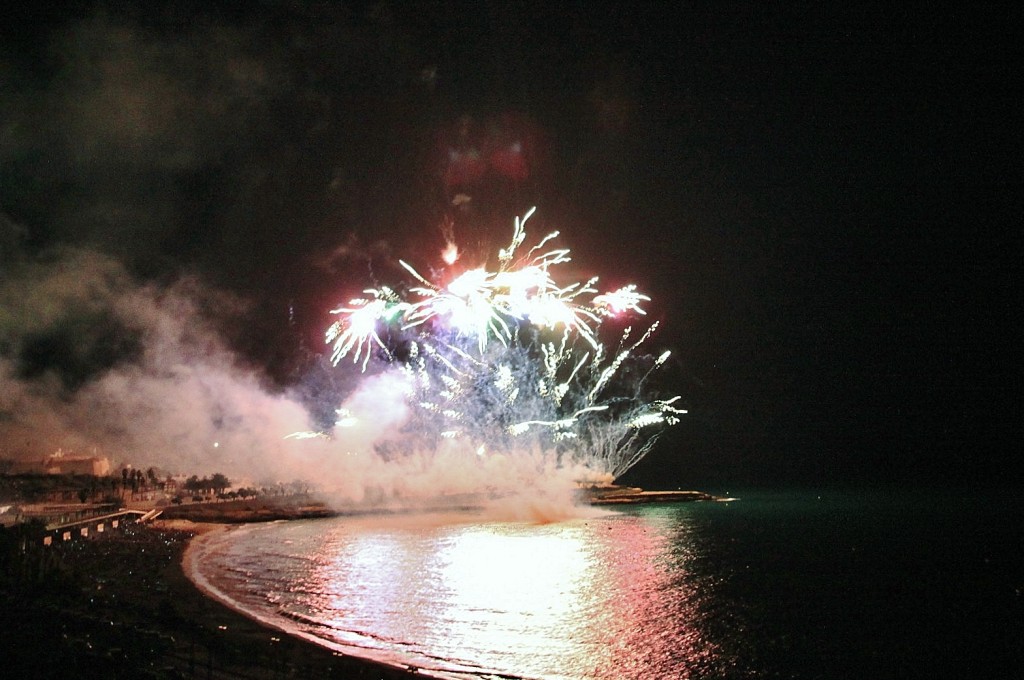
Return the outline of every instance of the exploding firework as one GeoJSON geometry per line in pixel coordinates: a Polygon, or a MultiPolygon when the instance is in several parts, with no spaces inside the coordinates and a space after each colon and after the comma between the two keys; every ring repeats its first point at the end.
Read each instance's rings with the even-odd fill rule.
{"type": "MultiPolygon", "coordinates": [[[[649,394],[648,379],[669,357],[668,351],[655,358],[639,351],[658,326],[656,322],[637,335],[628,327],[611,350],[601,340],[601,323],[613,317],[644,315],[641,305],[650,299],[631,285],[610,292],[599,292],[596,277],[584,282],[560,283],[556,277],[558,267],[570,261],[569,250],[551,246],[559,232],[553,232],[525,250],[526,224],[534,210],[515,220],[512,241],[498,252],[496,268],[455,269],[455,242],[446,236],[444,280],[432,281],[405,262],[399,262],[412,279],[403,286],[371,288],[332,312],[340,317],[326,332],[335,364],[347,357],[365,369],[374,356],[402,375],[411,414],[403,428],[402,438],[377,449],[387,457],[438,450],[454,441],[479,455],[522,456],[538,462],[541,468],[553,467],[572,470],[578,479],[612,481],[646,455],[663,428],[676,422],[684,411],[676,406],[679,398],[655,399],[649,394]]],[[[339,411],[338,427],[351,425],[360,414],[339,411]]]]}

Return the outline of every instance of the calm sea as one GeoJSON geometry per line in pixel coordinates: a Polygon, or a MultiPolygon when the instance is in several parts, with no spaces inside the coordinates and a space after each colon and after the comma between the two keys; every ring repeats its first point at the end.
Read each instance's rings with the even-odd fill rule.
{"type": "Polygon", "coordinates": [[[638,506],[550,524],[486,521],[466,515],[428,515],[318,520],[246,526],[204,538],[195,551],[199,576],[232,604],[268,622],[364,656],[404,663],[455,677],[590,678],[871,678],[1019,677],[1024,667],[1024,531],[1021,499],[1004,494],[889,490],[881,491],[734,492],[737,502],[638,506]]]}

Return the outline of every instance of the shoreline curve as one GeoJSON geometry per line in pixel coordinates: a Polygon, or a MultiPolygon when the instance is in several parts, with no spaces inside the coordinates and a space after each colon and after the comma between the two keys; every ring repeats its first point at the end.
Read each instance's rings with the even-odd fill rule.
{"type": "Polygon", "coordinates": [[[354,663],[364,665],[366,670],[374,673],[373,678],[383,680],[396,680],[408,678],[429,678],[435,680],[473,680],[484,677],[491,678],[498,677],[519,680],[519,676],[500,675],[483,669],[479,671],[420,667],[406,661],[397,654],[389,655],[383,651],[335,642],[301,629],[293,621],[284,615],[279,619],[257,613],[248,609],[230,597],[209,581],[199,566],[204,555],[212,548],[214,543],[230,532],[249,526],[259,526],[263,521],[241,524],[204,523],[205,528],[196,532],[185,548],[179,565],[182,573],[195,589],[206,598],[226,608],[268,631],[285,635],[301,644],[316,648],[318,652],[328,654],[345,661],[347,666],[354,663]]]}

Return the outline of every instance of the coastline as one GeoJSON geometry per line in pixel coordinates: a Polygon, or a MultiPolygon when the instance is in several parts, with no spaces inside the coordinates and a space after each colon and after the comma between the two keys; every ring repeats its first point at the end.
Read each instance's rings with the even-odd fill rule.
{"type": "MultiPolygon", "coordinates": [[[[199,567],[206,549],[226,533],[240,528],[241,524],[208,524],[189,541],[179,560],[181,576],[188,581],[194,591],[231,614],[247,621],[247,626],[234,625],[235,632],[250,628],[263,639],[278,640],[289,639],[295,643],[297,653],[316,655],[318,661],[296,677],[311,678],[372,678],[382,680],[396,680],[402,678],[413,678],[437,680],[476,680],[483,678],[519,680],[519,676],[460,666],[454,663],[445,667],[421,667],[400,654],[334,642],[303,630],[301,626],[286,618],[275,620],[270,617],[263,617],[238,605],[207,580],[199,567]]],[[[191,523],[186,520],[171,520],[185,526],[191,523]]],[[[263,524],[257,521],[249,524],[263,524]]]]}
{"type": "MultiPolygon", "coordinates": [[[[364,671],[377,678],[433,678],[437,680],[467,680],[483,677],[505,677],[484,669],[474,670],[457,665],[420,667],[415,658],[408,658],[382,650],[346,644],[313,634],[301,621],[260,613],[237,602],[206,579],[200,566],[207,550],[216,549],[216,542],[227,533],[270,521],[289,521],[297,519],[393,514],[394,509],[360,507],[341,510],[308,499],[298,502],[281,499],[260,502],[240,501],[177,508],[171,517],[190,517],[198,521],[194,525],[191,519],[157,520],[185,526],[204,526],[188,543],[179,560],[181,573],[195,591],[215,604],[259,629],[263,640],[289,638],[302,647],[312,648],[306,654],[316,655],[322,664],[348,664],[343,677],[364,677],[364,671]],[[369,671],[347,669],[353,665],[364,664],[369,671]]],[[[696,491],[648,491],[633,487],[602,486],[579,489],[578,498],[584,505],[593,507],[731,500],[696,491]]],[[[454,507],[463,510],[476,507],[465,498],[444,508],[450,510],[454,507]]],[[[305,677],[327,677],[320,673],[305,677]]]]}
{"type": "Polygon", "coordinates": [[[0,605],[11,614],[0,621],[0,655],[13,678],[64,678],[72,668],[78,678],[253,678],[424,678],[464,680],[481,676],[469,668],[419,668],[414,661],[370,649],[333,643],[303,630],[301,622],[259,620],[205,583],[195,566],[204,548],[226,532],[266,521],[330,516],[367,514],[363,511],[330,512],[306,499],[276,499],[270,502],[221,503],[179,508],[199,521],[173,513],[145,524],[127,524],[118,529],[48,545],[32,542],[0,580],[0,605]]]}
{"type": "MultiPolygon", "coordinates": [[[[194,523],[187,520],[163,520],[192,534],[184,545],[177,563],[179,576],[186,587],[212,605],[204,615],[210,634],[252,647],[262,644],[264,661],[278,655],[283,677],[334,678],[371,678],[383,680],[394,680],[425,677],[414,669],[401,667],[348,653],[339,646],[333,649],[329,642],[315,639],[298,631],[280,628],[271,621],[258,618],[236,606],[205,579],[195,565],[207,543],[237,526],[221,523],[194,523]]],[[[259,659],[250,657],[245,665],[253,670],[267,667],[259,659]]]]}
{"type": "MultiPolygon", "coordinates": [[[[289,639],[296,647],[296,655],[304,657],[303,677],[317,678],[328,677],[378,678],[382,680],[397,680],[405,678],[430,678],[463,677],[421,672],[414,668],[400,665],[398,661],[388,662],[359,654],[357,650],[308,634],[294,627],[286,627],[241,608],[206,580],[197,565],[209,543],[238,526],[220,523],[204,525],[187,543],[178,562],[182,576],[196,592],[217,605],[232,616],[242,618],[231,625],[221,624],[236,635],[259,638],[268,644],[279,645],[289,639]]],[[[168,520],[183,526],[191,523],[186,520],[168,520]]]]}
{"type": "MultiPolygon", "coordinates": [[[[175,508],[153,523],[191,533],[177,560],[180,577],[194,594],[198,594],[221,611],[219,618],[234,617],[234,623],[216,623],[217,635],[245,637],[265,645],[283,645],[286,639],[295,647],[295,655],[306,660],[299,677],[379,678],[385,680],[404,678],[433,678],[437,680],[463,680],[482,677],[468,670],[421,668],[406,664],[400,657],[389,658],[383,653],[333,642],[302,630],[300,626],[284,620],[276,621],[244,609],[206,580],[198,566],[204,551],[224,533],[249,525],[278,521],[372,514],[391,514],[386,508],[350,508],[339,511],[322,502],[307,499],[300,503],[293,499],[265,500],[261,502],[239,501],[175,508]]],[[[592,507],[729,500],[696,491],[646,491],[640,488],[611,486],[581,489],[580,498],[592,507]]]]}
{"type": "Polygon", "coordinates": [[[0,652],[6,676],[27,680],[67,678],[178,680],[209,678],[221,680],[255,680],[265,678],[361,678],[387,680],[425,677],[416,672],[333,651],[312,641],[284,634],[212,599],[189,578],[183,561],[192,541],[225,529],[224,525],[177,520],[160,520],[144,525],[130,525],[92,537],[51,546],[36,543],[0,584],[0,605],[7,614],[0,623],[0,652]]]}

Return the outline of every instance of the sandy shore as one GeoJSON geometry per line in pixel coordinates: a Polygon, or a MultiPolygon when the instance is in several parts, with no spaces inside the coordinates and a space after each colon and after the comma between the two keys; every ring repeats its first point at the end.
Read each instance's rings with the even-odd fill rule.
{"type": "Polygon", "coordinates": [[[269,628],[205,596],[186,575],[182,562],[191,539],[199,534],[222,530],[222,525],[189,522],[185,520],[158,521],[148,526],[130,526],[92,538],[33,550],[26,558],[29,567],[17,581],[7,580],[0,589],[0,608],[3,612],[0,648],[4,677],[24,679],[41,678],[187,678],[370,678],[384,680],[425,676],[416,673],[341,654],[269,628]]]}

